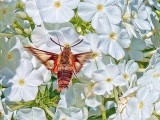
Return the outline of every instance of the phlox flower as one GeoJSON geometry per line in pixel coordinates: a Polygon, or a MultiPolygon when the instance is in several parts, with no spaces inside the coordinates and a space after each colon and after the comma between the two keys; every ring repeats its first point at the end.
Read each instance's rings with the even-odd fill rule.
{"type": "Polygon", "coordinates": [[[32,120],[32,119],[39,120],[46,120],[46,115],[43,109],[37,107],[33,107],[31,108],[26,108],[20,109],[18,110],[16,115],[16,119],[21,120],[23,120],[27,118],[27,119],[32,120]]]}
{"type": "Polygon", "coordinates": [[[25,5],[27,14],[31,17],[32,17],[33,20],[36,25],[40,25],[42,22],[40,14],[38,8],[37,8],[35,0],[30,0],[26,1],[25,5]]]}
{"type": "Polygon", "coordinates": [[[124,48],[128,48],[130,46],[131,42],[131,41],[126,30],[124,29],[122,29],[118,26],[112,25],[111,27],[110,25],[110,30],[108,33],[107,30],[105,34],[100,36],[101,43],[100,44],[100,49],[103,53],[111,55],[112,57],[118,60],[122,59],[125,55],[125,53],[124,48]]]}
{"type": "Polygon", "coordinates": [[[0,25],[2,28],[0,28],[2,31],[6,28],[4,26],[10,25],[12,24],[15,19],[16,15],[15,13],[16,3],[15,1],[11,1],[9,2],[1,2],[0,7],[0,17],[1,15],[0,20],[0,25]],[[5,28],[3,29],[2,30],[3,27],[5,28]]]}
{"type": "Polygon", "coordinates": [[[61,23],[68,22],[72,19],[74,15],[74,11],[71,9],[75,9],[78,6],[79,2],[79,0],[71,0],[73,1],[67,0],[47,0],[49,1],[43,0],[36,0],[36,3],[38,8],[40,12],[40,15],[42,19],[44,22],[53,23],[61,23]]]}
{"type": "Polygon", "coordinates": [[[154,89],[159,90],[160,90],[159,86],[160,82],[160,63],[158,63],[155,68],[151,69],[150,69],[144,73],[144,75],[140,78],[138,79],[137,84],[141,86],[143,86],[151,84],[152,85],[154,89]]]}
{"type": "Polygon", "coordinates": [[[104,69],[106,65],[113,62],[114,64],[114,60],[111,57],[107,56],[104,55],[100,49],[100,45],[99,45],[101,42],[101,40],[100,40],[98,35],[93,33],[89,33],[91,34],[87,34],[85,37],[86,41],[88,41],[90,44],[91,51],[93,52],[92,59],[91,59],[84,64],[82,70],[81,70],[84,75],[88,78],[92,78],[92,73],[97,70],[104,69]]]}
{"type": "Polygon", "coordinates": [[[118,66],[117,66],[113,64],[108,64],[105,69],[106,70],[99,70],[94,72],[93,75],[92,79],[96,82],[93,87],[94,88],[93,91],[96,95],[104,95],[107,91],[107,93],[111,94],[112,90],[113,90],[114,86],[118,86],[119,84],[121,86],[125,84],[125,83],[122,76],[120,74],[120,70],[119,72],[118,66]]]}
{"type": "Polygon", "coordinates": [[[6,37],[1,37],[0,40],[0,70],[7,68],[11,70],[14,70],[19,66],[21,57],[21,53],[17,45],[18,41],[19,40],[15,40],[15,37],[13,37],[9,39],[5,38],[6,37]]]}
{"type": "Polygon", "coordinates": [[[138,61],[139,61],[143,60],[144,56],[144,53],[142,52],[145,48],[146,47],[146,43],[144,42],[145,41],[139,38],[134,38],[134,36],[132,40],[131,38],[131,43],[129,48],[126,48],[125,52],[126,54],[126,58],[128,58],[128,57],[133,60],[138,61]]]}
{"type": "Polygon", "coordinates": [[[58,119],[63,120],[61,119],[74,120],[87,120],[88,116],[88,111],[86,107],[85,108],[84,98],[84,94],[83,90],[84,88],[83,84],[78,83],[76,84],[75,84],[69,88],[67,89],[69,90],[65,89],[61,94],[60,97],[61,99],[58,104],[54,118],[54,119],[58,119]]]}
{"type": "Polygon", "coordinates": [[[15,73],[13,72],[12,74],[16,74],[11,78],[9,79],[4,81],[4,85],[8,87],[4,90],[4,93],[5,97],[11,101],[22,101],[20,100],[27,101],[34,100],[38,92],[38,86],[42,84],[43,80],[43,76],[41,74],[38,70],[33,69],[33,67],[32,63],[28,60],[21,60],[20,65],[16,70],[16,72],[15,73]]]}
{"type": "Polygon", "coordinates": [[[138,120],[143,119],[143,120],[148,118],[150,117],[152,113],[154,108],[153,103],[155,103],[157,100],[159,96],[159,93],[155,90],[151,90],[147,87],[144,87],[139,90],[138,91],[136,95],[137,96],[132,98],[128,101],[127,108],[127,113],[129,117],[127,118],[130,120],[136,119],[138,120]]]}
{"type": "Polygon", "coordinates": [[[116,2],[118,1],[114,0],[100,0],[102,1],[97,0],[91,1],[93,0],[84,0],[84,2],[81,2],[78,7],[78,14],[83,20],[87,22],[91,21],[91,23],[93,27],[93,28],[97,30],[98,33],[100,29],[101,30],[106,29],[108,30],[106,26],[109,26],[111,24],[116,24],[120,23],[121,19],[121,12],[118,6],[116,6],[116,2]]]}

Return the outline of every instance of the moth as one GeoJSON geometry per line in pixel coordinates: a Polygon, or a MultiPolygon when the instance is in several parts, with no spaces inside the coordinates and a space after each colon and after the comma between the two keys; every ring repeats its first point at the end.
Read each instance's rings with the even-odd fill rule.
{"type": "Polygon", "coordinates": [[[49,52],[35,48],[31,47],[24,47],[26,48],[38,59],[40,60],[42,64],[44,64],[47,68],[49,70],[57,75],[58,85],[58,89],[57,89],[60,93],[64,88],[68,88],[68,83],[69,85],[71,78],[72,80],[72,76],[77,74],[81,69],[84,63],[88,60],[92,58],[92,52],[88,52],[77,54],[73,54],[71,50],[72,47],[74,47],[79,44],[83,41],[83,39],[77,43],[71,46],[66,46],[60,45],[60,43],[55,42],[51,37],[50,39],[51,41],[55,43],[55,44],[60,46],[61,52],[62,53],[58,54],[50,52],[49,52]]]}

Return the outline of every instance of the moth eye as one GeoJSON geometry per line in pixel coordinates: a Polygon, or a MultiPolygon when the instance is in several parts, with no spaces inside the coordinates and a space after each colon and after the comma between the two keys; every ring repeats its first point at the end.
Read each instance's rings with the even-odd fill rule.
{"type": "Polygon", "coordinates": [[[46,65],[49,69],[53,69],[54,67],[54,61],[52,60],[50,60],[46,62],[46,65]]]}

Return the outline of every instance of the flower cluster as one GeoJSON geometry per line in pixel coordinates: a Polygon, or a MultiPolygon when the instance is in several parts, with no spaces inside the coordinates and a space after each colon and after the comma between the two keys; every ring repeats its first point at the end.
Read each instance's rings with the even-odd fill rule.
{"type": "MultiPolygon", "coordinates": [[[[0,98],[0,119],[5,120],[68,120],[136,120],[156,120],[160,119],[160,21],[160,2],[156,0],[1,0],[0,3],[0,98]],[[49,62],[42,52],[47,50],[47,53],[54,53],[60,55],[64,47],[70,47],[73,54],[90,53],[89,59],[83,61],[82,66],[77,74],[73,74],[68,87],[63,89],[61,93],[58,90],[58,75],[48,68],[53,69],[56,62],[53,57],[49,62]],[[36,56],[32,54],[25,48],[29,47],[41,50],[36,56]],[[39,61],[40,57],[44,59],[39,61]]],[[[76,67],[76,64],[71,66],[76,67]]]]}

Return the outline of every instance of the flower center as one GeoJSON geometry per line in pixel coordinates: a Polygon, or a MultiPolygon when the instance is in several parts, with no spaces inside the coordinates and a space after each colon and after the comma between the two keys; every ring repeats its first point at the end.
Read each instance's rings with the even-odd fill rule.
{"type": "Polygon", "coordinates": [[[61,6],[61,5],[60,1],[56,1],[54,4],[54,5],[56,8],[60,8],[61,6]]]}
{"type": "Polygon", "coordinates": [[[112,79],[111,78],[107,78],[106,81],[108,83],[112,82],[112,79]]]}
{"type": "Polygon", "coordinates": [[[112,40],[116,40],[117,38],[117,36],[115,32],[111,32],[113,33],[110,33],[109,38],[112,40]]]}
{"type": "Polygon", "coordinates": [[[92,59],[95,59],[98,55],[98,53],[94,52],[92,55],[92,59]]]}
{"type": "Polygon", "coordinates": [[[1,8],[0,13],[4,15],[7,13],[7,8],[1,8]]]}
{"type": "Polygon", "coordinates": [[[9,60],[13,59],[13,55],[10,51],[7,55],[7,60],[9,60]]]}
{"type": "Polygon", "coordinates": [[[125,80],[129,78],[128,74],[124,73],[123,76],[125,80]]]}
{"type": "Polygon", "coordinates": [[[133,18],[137,19],[135,18],[137,18],[137,14],[134,10],[132,13],[133,18]]]}
{"type": "Polygon", "coordinates": [[[128,22],[131,20],[130,15],[126,13],[126,14],[122,16],[123,21],[128,22]]]}
{"type": "Polygon", "coordinates": [[[97,7],[98,12],[99,11],[102,11],[104,7],[102,6],[104,5],[99,4],[97,7]]]}
{"type": "Polygon", "coordinates": [[[139,109],[142,109],[144,107],[144,103],[141,101],[138,106],[139,109]]]}
{"type": "Polygon", "coordinates": [[[160,73],[156,73],[152,76],[155,78],[159,78],[160,77],[160,73]]]}
{"type": "Polygon", "coordinates": [[[22,79],[21,78],[18,82],[19,85],[22,86],[25,84],[24,80],[22,79]]]}

